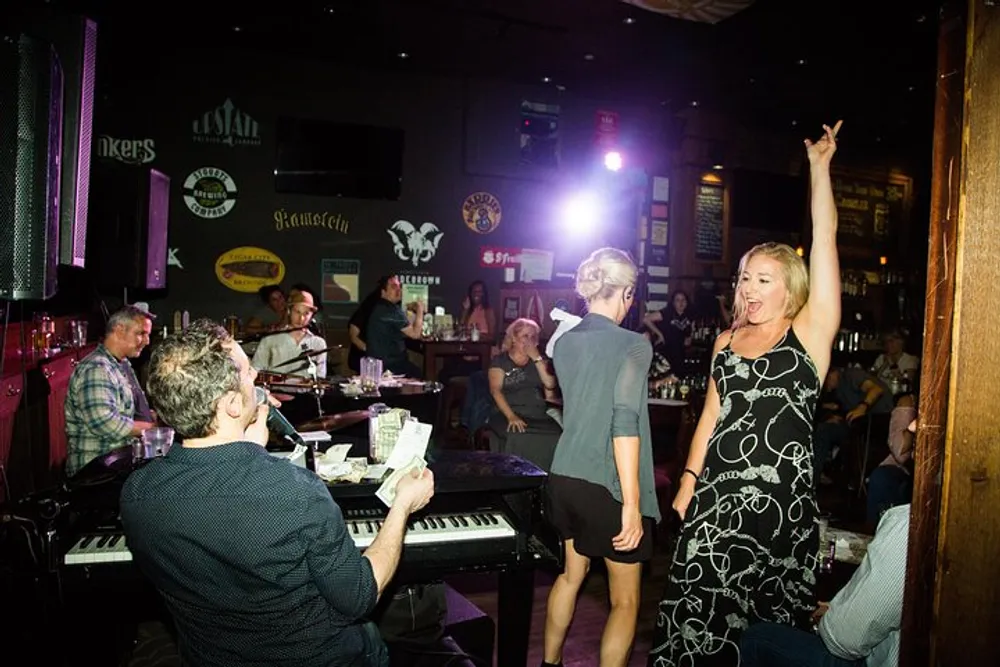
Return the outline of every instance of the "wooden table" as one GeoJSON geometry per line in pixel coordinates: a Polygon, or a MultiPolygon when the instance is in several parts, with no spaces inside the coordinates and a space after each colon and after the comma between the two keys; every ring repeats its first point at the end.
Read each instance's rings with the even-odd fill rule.
{"type": "Polygon", "coordinates": [[[428,381],[436,381],[438,376],[437,361],[441,357],[460,356],[474,356],[479,358],[483,370],[487,371],[490,363],[493,343],[486,341],[464,341],[424,340],[423,344],[424,360],[424,379],[428,381]]]}

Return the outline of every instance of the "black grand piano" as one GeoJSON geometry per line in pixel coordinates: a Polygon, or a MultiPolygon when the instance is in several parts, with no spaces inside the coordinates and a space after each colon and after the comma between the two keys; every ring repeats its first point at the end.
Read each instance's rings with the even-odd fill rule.
{"type": "MultiPolygon", "coordinates": [[[[527,657],[535,568],[558,566],[560,553],[558,544],[544,520],[542,489],[547,475],[540,469],[518,457],[483,452],[430,450],[427,460],[435,475],[435,495],[430,504],[412,518],[396,580],[402,584],[429,581],[465,572],[496,572],[498,578],[497,663],[503,667],[524,665],[527,657]]],[[[100,598],[105,602],[122,595],[135,597],[143,582],[131,560],[118,518],[118,497],[122,484],[135,465],[130,449],[118,450],[89,465],[64,492],[59,501],[62,510],[49,531],[50,569],[57,575],[62,608],[70,623],[100,598]]],[[[386,510],[373,495],[379,484],[328,484],[331,493],[343,511],[355,543],[363,550],[370,542],[386,510]]]]}

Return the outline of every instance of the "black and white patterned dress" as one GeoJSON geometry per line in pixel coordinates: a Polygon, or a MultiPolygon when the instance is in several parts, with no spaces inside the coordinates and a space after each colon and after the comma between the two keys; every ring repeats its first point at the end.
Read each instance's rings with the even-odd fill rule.
{"type": "Polygon", "coordinates": [[[757,620],[803,626],[815,607],[814,587],[818,545],[817,512],[813,481],[813,420],[820,383],[817,370],[791,327],[770,351],[754,359],[741,357],[727,345],[713,360],[712,374],[722,402],[719,417],[709,441],[703,472],[686,515],[686,520],[676,548],[664,597],[660,602],[650,662],[653,667],[736,667],[739,663],[739,641],[743,630],[757,620]]]}

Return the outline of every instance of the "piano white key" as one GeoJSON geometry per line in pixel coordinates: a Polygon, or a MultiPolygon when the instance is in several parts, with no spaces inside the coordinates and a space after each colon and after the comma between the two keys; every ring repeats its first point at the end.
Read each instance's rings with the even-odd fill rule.
{"type": "Polygon", "coordinates": [[[131,561],[132,557],[122,534],[97,534],[93,535],[84,535],[73,545],[64,558],[64,563],[68,565],[80,565],[131,561]],[[102,544],[102,538],[108,537],[102,544]],[[113,539],[118,536],[117,542],[113,539]]]}
{"type": "MultiPolygon", "coordinates": [[[[473,513],[443,514],[431,515],[418,520],[411,520],[404,537],[404,545],[430,544],[493,539],[516,536],[516,532],[503,515],[497,512],[475,512],[473,513]]],[[[374,539],[378,529],[370,531],[369,526],[375,522],[371,519],[351,519],[347,521],[349,533],[358,548],[367,548],[374,539]]]]}
{"type": "MultiPolygon", "coordinates": [[[[417,545],[493,539],[516,536],[516,531],[500,512],[480,512],[430,515],[421,519],[411,520],[404,538],[404,545],[417,545]]],[[[128,548],[123,534],[108,534],[83,535],[67,553],[63,560],[66,565],[80,565],[125,562],[132,562],[132,555],[128,548]],[[102,544],[101,540],[106,536],[109,538],[102,544]],[[118,540],[112,544],[116,535],[118,540]]],[[[383,517],[374,515],[363,518],[347,520],[348,532],[357,547],[362,549],[370,546],[378,533],[383,517]]]]}

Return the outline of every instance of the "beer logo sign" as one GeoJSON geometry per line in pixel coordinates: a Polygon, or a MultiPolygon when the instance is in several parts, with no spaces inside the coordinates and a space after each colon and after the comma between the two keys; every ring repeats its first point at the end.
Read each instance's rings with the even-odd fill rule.
{"type": "Polygon", "coordinates": [[[153,161],[156,157],[155,144],[154,140],[150,138],[140,139],[124,139],[112,137],[108,135],[100,135],[97,141],[97,153],[99,157],[116,160],[126,164],[137,165],[146,164],[153,161]]]}
{"type": "Polygon", "coordinates": [[[488,234],[492,232],[499,226],[502,216],[502,208],[498,199],[493,195],[487,192],[478,192],[468,196],[463,203],[462,208],[463,219],[470,230],[480,234],[488,234]]]}
{"type": "Polygon", "coordinates": [[[239,247],[222,254],[215,263],[215,272],[219,281],[231,290],[246,293],[255,293],[262,287],[281,283],[285,275],[285,266],[282,260],[274,253],[265,249],[254,247],[239,247]]]}
{"type": "Polygon", "coordinates": [[[201,218],[212,219],[223,217],[231,211],[236,204],[237,190],[235,182],[229,174],[220,169],[212,167],[204,167],[194,171],[188,176],[183,185],[183,195],[184,201],[190,211],[201,218]]]}

